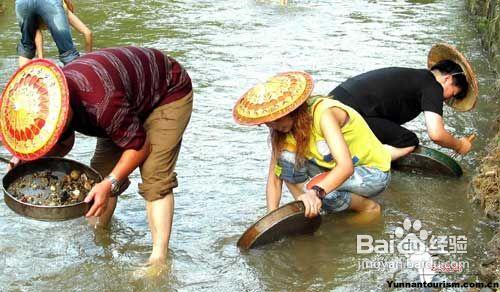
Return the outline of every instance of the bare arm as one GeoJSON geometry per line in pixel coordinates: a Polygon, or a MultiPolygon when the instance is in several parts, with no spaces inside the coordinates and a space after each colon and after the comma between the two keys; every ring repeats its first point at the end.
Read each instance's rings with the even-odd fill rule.
{"type": "Polygon", "coordinates": [[[461,154],[465,154],[470,151],[471,147],[471,143],[468,139],[464,137],[459,139],[456,138],[447,131],[444,126],[444,122],[443,118],[439,114],[425,110],[424,114],[428,133],[431,140],[440,146],[452,149],[461,154]]]}
{"type": "Polygon", "coordinates": [[[269,167],[268,178],[266,188],[266,192],[267,206],[268,212],[278,209],[282,193],[282,181],[274,172],[276,164],[276,160],[272,156],[269,167]]]}
{"type": "Polygon", "coordinates": [[[130,149],[124,151],[120,159],[113,169],[111,173],[114,176],[120,181],[126,179],[129,175],[131,173],[146,160],[150,152],[150,145],[149,140],[146,140],[142,147],[138,150],[130,149]]]}
{"type": "Polygon", "coordinates": [[[42,59],[43,57],[43,35],[40,29],[37,29],[35,35],[35,40],[36,54],[38,58],[42,59]]]}
{"type": "MultiPolygon", "coordinates": [[[[111,173],[117,180],[121,181],[128,177],[130,173],[145,161],[150,152],[150,144],[148,140],[146,140],[143,146],[139,150],[129,149],[124,151],[120,159],[113,169],[111,173]]],[[[89,202],[94,198],[94,203],[86,215],[87,217],[94,216],[100,216],[104,211],[111,193],[111,182],[105,178],[104,180],[94,186],[85,199],[85,202],[89,202]]]]}
{"type": "MultiPolygon", "coordinates": [[[[326,194],[337,188],[354,173],[354,169],[350,153],[341,131],[341,126],[348,117],[347,113],[340,109],[336,108],[332,108],[325,111],[320,120],[320,126],[326,141],[334,158],[335,156],[336,166],[331,170],[330,170],[323,180],[316,185],[325,190],[326,194]]],[[[298,199],[304,202],[305,208],[305,217],[314,217],[318,215],[322,204],[321,200],[316,195],[315,190],[307,190],[304,194],[300,195],[298,199]]]]}
{"type": "Polygon", "coordinates": [[[71,26],[72,26],[84,36],[85,42],[85,50],[86,52],[90,52],[92,51],[93,41],[92,33],[89,29],[75,14],[68,10],[68,20],[71,26]]]}
{"type": "Polygon", "coordinates": [[[321,129],[331,152],[336,161],[336,165],[318,185],[324,189],[326,193],[328,193],[337,188],[353,174],[354,168],[349,150],[341,131],[341,125],[347,116],[347,115],[343,110],[336,108],[332,108],[326,111],[325,111],[321,118],[320,123],[321,129]]]}

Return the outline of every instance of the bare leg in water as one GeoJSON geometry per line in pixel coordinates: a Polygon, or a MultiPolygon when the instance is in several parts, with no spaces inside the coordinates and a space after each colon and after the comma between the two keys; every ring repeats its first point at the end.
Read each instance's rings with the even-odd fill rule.
{"type": "Polygon", "coordinates": [[[381,214],[381,206],[376,202],[372,200],[356,194],[351,193],[351,204],[350,209],[357,213],[351,218],[351,223],[360,225],[364,225],[372,223],[379,219],[381,214]]]}

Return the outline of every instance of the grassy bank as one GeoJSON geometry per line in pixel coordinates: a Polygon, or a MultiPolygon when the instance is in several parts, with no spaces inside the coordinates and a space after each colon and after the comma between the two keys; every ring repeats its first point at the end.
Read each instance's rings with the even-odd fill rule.
{"type": "Polygon", "coordinates": [[[471,194],[473,201],[479,204],[487,217],[495,221],[497,230],[493,238],[487,245],[487,253],[481,264],[480,275],[482,279],[489,282],[500,280],[500,163],[500,132],[498,128],[500,124],[500,117],[497,121],[497,135],[492,139],[487,147],[488,151],[485,157],[483,157],[478,167],[477,172],[472,181],[471,188],[471,194]]]}
{"type": "MultiPolygon", "coordinates": [[[[487,244],[487,252],[479,269],[480,277],[485,281],[500,281],[500,168],[499,164],[500,158],[500,118],[498,118],[496,123],[497,129],[495,137],[492,138],[487,148],[487,153],[482,159],[471,184],[471,196],[474,202],[478,203],[486,216],[493,220],[497,229],[495,234],[491,241],[487,244]]],[[[467,8],[476,24],[483,45],[490,61],[491,69],[497,73],[496,94],[500,94],[500,1],[496,0],[466,0],[467,8]]]]}
{"type": "Polygon", "coordinates": [[[500,76],[500,5],[500,1],[496,0],[466,0],[467,7],[477,24],[477,27],[480,34],[484,46],[488,53],[492,63],[492,67],[500,76]]]}

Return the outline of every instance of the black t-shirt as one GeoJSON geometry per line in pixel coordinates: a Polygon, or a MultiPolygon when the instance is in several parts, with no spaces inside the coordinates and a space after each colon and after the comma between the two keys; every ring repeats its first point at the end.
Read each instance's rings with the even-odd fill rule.
{"type": "Polygon", "coordinates": [[[430,111],[443,116],[443,88],[436,80],[434,76],[429,70],[394,67],[389,67],[370,71],[351,78],[339,85],[340,89],[336,88],[330,94],[336,99],[352,107],[365,117],[376,117],[388,119],[399,124],[405,123],[415,118],[423,111],[430,111]]]}

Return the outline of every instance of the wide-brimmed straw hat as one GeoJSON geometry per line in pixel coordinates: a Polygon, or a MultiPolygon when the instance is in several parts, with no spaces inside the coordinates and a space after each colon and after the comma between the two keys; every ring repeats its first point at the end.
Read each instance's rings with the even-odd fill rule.
{"type": "Polygon", "coordinates": [[[478,91],[478,86],[477,79],[472,67],[464,56],[454,47],[447,44],[441,43],[439,44],[435,44],[429,51],[427,64],[429,69],[437,63],[444,60],[451,60],[459,65],[464,73],[468,84],[468,90],[465,97],[462,99],[449,98],[446,103],[458,111],[468,111],[474,108],[477,101],[478,91]]]}
{"type": "Polygon", "coordinates": [[[237,123],[245,125],[256,125],[276,120],[292,112],[308,99],[313,89],[313,78],[307,73],[299,71],[280,73],[263,83],[257,84],[245,93],[236,103],[233,109],[233,117],[237,123]]]}
{"type": "Polygon", "coordinates": [[[1,96],[0,103],[0,132],[3,144],[13,155],[23,160],[34,160],[48,153],[57,142],[63,131],[68,120],[69,102],[69,97],[67,84],[64,74],[56,64],[44,59],[36,59],[19,68],[10,79],[1,96]]]}

